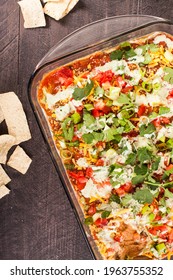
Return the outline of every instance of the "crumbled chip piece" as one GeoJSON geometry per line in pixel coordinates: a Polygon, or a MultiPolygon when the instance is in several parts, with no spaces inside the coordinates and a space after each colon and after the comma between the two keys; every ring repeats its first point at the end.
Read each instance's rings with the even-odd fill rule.
{"type": "Polygon", "coordinates": [[[40,1],[41,0],[23,0],[18,2],[19,6],[20,4],[21,9],[24,19],[24,27],[27,28],[32,28],[39,27],[47,25],[46,24],[45,18],[42,5],[40,1]]]}
{"type": "Polygon", "coordinates": [[[0,135],[0,163],[1,163],[5,164],[7,159],[7,154],[11,147],[14,145],[15,141],[15,137],[11,135],[5,134],[4,135],[0,135]]]}
{"type": "Polygon", "coordinates": [[[2,111],[8,128],[8,133],[13,136],[15,137],[15,143],[13,144],[18,144],[25,141],[29,140],[31,137],[30,131],[28,125],[28,124],[25,113],[23,109],[23,107],[19,99],[15,93],[13,92],[10,92],[6,93],[0,94],[0,102],[2,111]]]}
{"type": "Polygon", "coordinates": [[[20,146],[17,146],[13,153],[9,159],[9,162],[8,160],[7,165],[15,169],[21,173],[24,174],[26,173],[32,161],[30,158],[20,146]]]}
{"type": "Polygon", "coordinates": [[[4,170],[0,164],[0,186],[8,184],[11,180],[4,170]]]}
{"type": "Polygon", "coordinates": [[[10,191],[5,185],[1,185],[3,186],[0,186],[0,199],[5,196],[9,194],[10,192],[10,191]]]}
{"type": "Polygon", "coordinates": [[[65,1],[53,2],[47,2],[44,7],[44,13],[53,18],[56,20],[58,20],[64,17],[67,13],[67,11],[66,11],[68,6],[70,2],[70,0],[63,0],[65,1]]]}

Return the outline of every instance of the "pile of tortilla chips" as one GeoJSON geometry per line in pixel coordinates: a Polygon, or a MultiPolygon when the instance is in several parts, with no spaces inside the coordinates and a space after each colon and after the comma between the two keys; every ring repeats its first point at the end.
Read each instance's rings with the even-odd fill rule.
{"type": "Polygon", "coordinates": [[[0,124],[5,120],[6,125],[8,130],[8,134],[4,134],[0,135],[0,199],[11,191],[5,186],[11,181],[11,180],[5,171],[2,165],[7,165],[15,169],[24,175],[26,173],[32,161],[22,148],[17,144],[19,144],[30,139],[31,135],[26,117],[24,110],[20,101],[16,94],[13,92],[4,93],[0,94],[0,124]],[[13,146],[17,146],[13,152],[7,161],[7,157],[8,153],[13,146]]]}
{"type": "Polygon", "coordinates": [[[21,6],[20,7],[24,18],[24,27],[27,28],[31,28],[46,26],[45,15],[46,14],[56,20],[59,20],[65,16],[72,10],[79,0],[27,0],[22,0],[17,3],[21,6]]]}

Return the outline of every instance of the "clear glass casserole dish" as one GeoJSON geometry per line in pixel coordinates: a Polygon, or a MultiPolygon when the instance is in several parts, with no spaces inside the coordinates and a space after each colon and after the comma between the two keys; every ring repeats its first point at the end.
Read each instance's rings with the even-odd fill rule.
{"type": "Polygon", "coordinates": [[[39,83],[44,75],[54,69],[101,50],[110,49],[122,42],[128,41],[135,38],[142,37],[153,32],[166,32],[173,35],[173,25],[168,21],[164,19],[148,16],[139,16],[124,16],[108,18],[95,22],[77,30],[60,42],[49,51],[36,67],[36,68],[30,79],[28,87],[29,98],[34,112],[44,137],[48,145],[49,150],[56,168],[61,178],[64,187],[75,213],[82,231],[91,251],[94,259],[103,259],[92,237],[88,227],[84,223],[84,216],[73,188],[70,182],[63,164],[56,148],[45,114],[43,111],[37,98],[37,90],[39,83]]]}

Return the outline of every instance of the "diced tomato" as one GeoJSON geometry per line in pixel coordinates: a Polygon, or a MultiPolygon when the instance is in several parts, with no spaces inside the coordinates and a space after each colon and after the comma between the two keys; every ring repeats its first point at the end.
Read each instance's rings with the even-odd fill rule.
{"type": "Polygon", "coordinates": [[[121,88],[124,88],[125,87],[127,83],[125,81],[122,77],[123,76],[117,76],[115,80],[115,85],[121,88]]]}
{"type": "Polygon", "coordinates": [[[68,173],[71,178],[76,180],[76,186],[78,190],[82,190],[85,186],[88,180],[84,175],[84,172],[82,171],[74,172],[76,171],[69,171],[68,173]]]}
{"type": "Polygon", "coordinates": [[[87,167],[86,170],[86,176],[89,178],[91,178],[93,174],[93,169],[91,167],[87,167]]]}
{"type": "Polygon", "coordinates": [[[169,170],[173,168],[173,164],[171,164],[165,168],[167,169],[165,170],[169,170]]]}
{"type": "Polygon", "coordinates": [[[80,115],[82,112],[84,107],[85,106],[81,105],[77,107],[76,106],[76,110],[80,115]]]}
{"type": "Polygon", "coordinates": [[[159,41],[159,45],[164,47],[165,49],[166,47],[167,46],[165,41],[161,41],[160,43],[159,41]]]}
{"type": "Polygon", "coordinates": [[[112,109],[108,106],[106,106],[104,102],[102,102],[104,101],[100,99],[99,101],[98,99],[98,101],[94,103],[94,108],[91,113],[93,113],[91,114],[95,117],[99,117],[105,115],[103,114],[108,114],[111,110],[112,109]]]}
{"type": "Polygon", "coordinates": [[[143,105],[140,105],[138,109],[138,113],[137,113],[139,117],[143,116],[145,114],[147,107],[148,106],[146,106],[142,104],[143,105]]]}
{"type": "Polygon", "coordinates": [[[131,182],[129,182],[121,186],[117,189],[115,189],[115,192],[120,196],[122,196],[126,194],[126,193],[130,193],[131,192],[133,188],[131,182]]]}
{"type": "Polygon", "coordinates": [[[152,122],[155,127],[159,127],[160,125],[160,120],[161,119],[157,118],[156,119],[152,121],[152,122]]]}
{"type": "Polygon", "coordinates": [[[104,166],[104,160],[102,159],[98,159],[95,165],[98,166],[104,166]]]}
{"type": "Polygon", "coordinates": [[[113,77],[114,77],[114,73],[110,70],[106,70],[108,71],[98,73],[94,78],[96,80],[100,83],[101,86],[102,84],[107,82],[111,82],[113,77]]]}
{"type": "Polygon", "coordinates": [[[94,204],[90,206],[88,210],[88,215],[93,216],[96,212],[96,205],[94,204]]]}
{"type": "Polygon", "coordinates": [[[78,139],[78,138],[75,134],[72,139],[72,141],[77,141],[78,139]]]}
{"type": "Polygon", "coordinates": [[[156,214],[156,218],[155,216],[154,221],[158,221],[162,219],[162,216],[158,214],[157,216],[156,214]]]}
{"type": "Polygon", "coordinates": [[[120,242],[121,240],[121,236],[117,235],[115,235],[113,239],[115,240],[113,241],[120,242]]]}
{"type": "Polygon", "coordinates": [[[105,218],[99,218],[93,223],[97,226],[102,227],[107,225],[108,224],[108,220],[105,218]]]}
{"type": "Polygon", "coordinates": [[[127,93],[133,89],[133,86],[129,85],[126,85],[125,87],[121,89],[122,94],[123,93],[127,93]]]}
{"type": "Polygon", "coordinates": [[[83,190],[86,184],[87,183],[81,183],[77,182],[76,185],[76,189],[80,191],[83,190]]]}
{"type": "Polygon", "coordinates": [[[87,184],[85,183],[89,180],[85,177],[83,176],[81,176],[76,180],[81,184],[87,184]]]}
{"type": "Polygon", "coordinates": [[[169,91],[169,95],[167,97],[168,100],[172,102],[173,100],[173,89],[172,89],[169,91]]]}
{"type": "Polygon", "coordinates": [[[98,117],[105,115],[104,114],[104,112],[96,109],[94,109],[92,110],[92,114],[95,118],[98,117]]]}
{"type": "Polygon", "coordinates": [[[57,70],[57,75],[59,79],[59,81],[62,85],[66,86],[70,86],[68,85],[72,84],[73,80],[73,72],[70,68],[64,67],[62,67],[58,72],[57,70]]]}
{"type": "Polygon", "coordinates": [[[170,122],[169,118],[165,117],[159,117],[161,118],[157,118],[151,122],[153,123],[155,127],[159,127],[160,125],[169,124],[170,122]]]}
{"type": "Polygon", "coordinates": [[[168,241],[169,243],[173,243],[173,229],[171,229],[170,233],[169,231],[168,241]]]}
{"type": "Polygon", "coordinates": [[[169,230],[167,226],[165,225],[158,225],[160,226],[155,226],[147,230],[151,233],[151,234],[159,237],[163,239],[166,239],[168,236],[169,230]]]}

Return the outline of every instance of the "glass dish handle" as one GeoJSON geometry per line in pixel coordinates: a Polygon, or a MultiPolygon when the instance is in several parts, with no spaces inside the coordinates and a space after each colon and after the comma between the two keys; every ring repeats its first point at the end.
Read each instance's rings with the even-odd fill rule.
{"type": "Polygon", "coordinates": [[[162,22],[170,22],[167,20],[162,18],[146,15],[126,15],[122,16],[117,16],[111,17],[94,22],[84,26],[80,28],[68,35],[60,41],[53,47],[50,50],[42,59],[37,65],[35,70],[36,70],[43,65],[47,63],[60,58],[67,55],[85,48],[96,44],[101,41],[110,39],[123,33],[129,32],[130,30],[144,26],[151,23],[162,22]]]}

